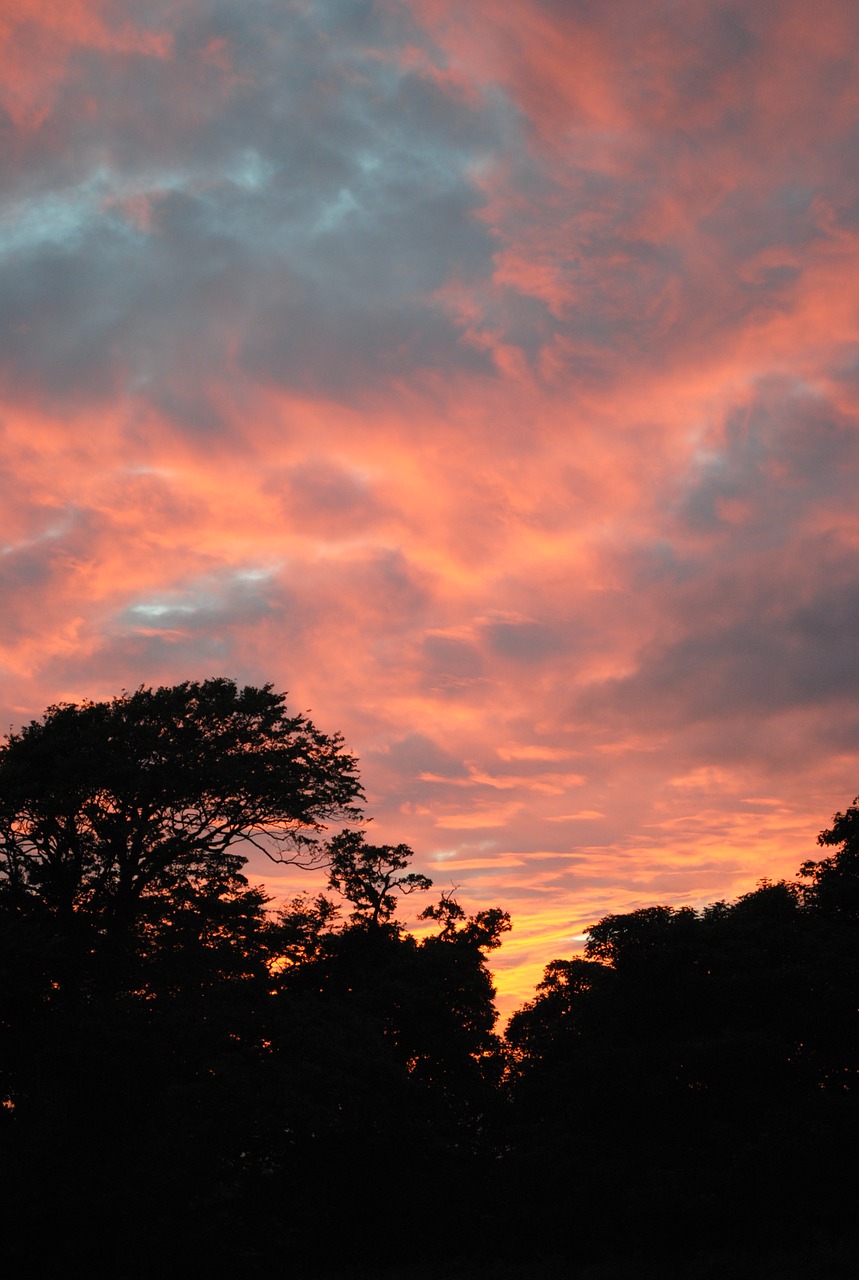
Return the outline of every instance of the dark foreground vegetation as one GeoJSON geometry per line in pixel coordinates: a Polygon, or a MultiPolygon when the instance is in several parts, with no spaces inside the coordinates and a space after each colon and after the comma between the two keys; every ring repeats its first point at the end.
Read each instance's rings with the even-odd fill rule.
{"type": "Polygon", "coordinates": [[[851,806],[820,838],[826,856],[802,866],[798,883],[762,883],[754,893],[698,911],[660,906],[607,917],[592,927],[584,958],[554,961],[532,1000],[498,1036],[487,958],[511,925],[505,912],[491,907],[469,918],[448,894],[423,911],[432,931],[418,940],[396,921],[400,899],[431,884],[410,870],[408,847],[369,844],[358,824],[362,795],[354,758],[271,691],[216,680],[130,694],[106,703],[59,706],[8,739],[0,754],[0,1137],[2,1144],[2,1249],[8,1275],[370,1277],[625,1280],[655,1276],[851,1276],[855,1274],[859,947],[859,809],[851,806]],[[295,900],[275,916],[242,875],[248,840],[274,857],[327,866],[329,894],[295,900]]]}

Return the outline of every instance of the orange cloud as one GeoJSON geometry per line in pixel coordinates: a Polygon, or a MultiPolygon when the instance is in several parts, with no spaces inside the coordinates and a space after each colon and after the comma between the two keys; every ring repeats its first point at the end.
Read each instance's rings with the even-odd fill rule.
{"type": "MultiPolygon", "coordinates": [[[[599,915],[658,901],[697,904],[748,890],[760,875],[792,875],[834,809],[850,801],[859,763],[856,663],[859,428],[856,14],[853,6],[675,4],[669,25],[657,5],[569,6],[549,0],[373,6],[359,32],[322,6],[208,9],[192,2],[165,10],[151,29],[120,4],[12,5],[0,19],[11,162],[0,224],[4,612],[0,632],[6,722],[20,722],[52,701],[219,673],[278,684],[325,729],[342,728],[362,762],[376,838],[411,842],[422,869],[456,876],[465,905],[509,907],[516,927],[497,960],[505,1008],[525,996],[546,961],[574,950],[599,915]]],[[[280,894],[292,875],[253,865],[280,894]]]]}

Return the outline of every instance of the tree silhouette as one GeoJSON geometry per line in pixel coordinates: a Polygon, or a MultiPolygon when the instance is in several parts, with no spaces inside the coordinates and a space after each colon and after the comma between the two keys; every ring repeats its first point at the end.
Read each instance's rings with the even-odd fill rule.
{"type": "Polygon", "coordinates": [[[19,733],[10,734],[0,752],[0,890],[7,903],[23,908],[32,903],[62,919],[77,912],[98,920],[101,931],[126,928],[153,899],[165,903],[232,885],[244,860],[235,847],[251,844],[277,861],[312,860],[320,855],[318,836],[325,822],[356,819],[361,792],[355,759],[344,750],[341,736],[321,734],[306,717],[286,715],[285,698],[270,687],[238,689],[233,680],[213,679],[127,693],[110,701],[56,705],[19,733]]]}
{"type": "MultiPolygon", "coordinates": [[[[801,868],[810,885],[766,881],[732,903],[718,902],[699,910],[658,905],[606,916],[589,929],[584,957],[550,963],[534,998],[513,1016],[506,1034],[512,1057],[512,1160],[495,1191],[501,1204],[535,1226],[559,1253],[565,1248],[558,1226],[567,1203],[580,1207],[576,1244],[583,1255],[599,1256],[610,1236],[615,1252],[658,1257],[692,1251],[708,1241],[742,1251],[763,1250],[792,1227],[797,1204],[815,1204],[806,1226],[825,1242],[850,1232],[856,1178],[829,1176],[859,1134],[859,1039],[856,1010],[859,999],[858,896],[859,812],[854,804],[818,841],[838,852],[801,868]],[[532,1191],[542,1176],[542,1199],[532,1191]]],[[[762,1262],[754,1274],[771,1274],[762,1262]]]]}
{"type": "MultiPolygon", "coordinates": [[[[213,680],[52,708],[0,747],[0,1121],[6,1208],[16,1227],[3,1241],[10,1264],[26,1274],[42,1217],[49,1214],[58,1255],[88,1256],[94,1206],[108,1274],[145,1275],[164,1257],[177,1269],[232,1269],[251,1276],[286,1252],[312,1275],[315,1243],[327,1231],[332,1204],[343,1228],[342,1262],[381,1201],[396,1202],[406,1178],[415,1197],[441,1214],[451,1190],[465,1207],[477,1164],[489,1149],[502,1060],[495,1032],[494,990],[485,959],[510,924],[498,909],[467,916],[449,895],[426,913],[440,928],[417,940],[396,917],[398,903],[432,882],[409,868],[412,851],[404,844],[376,845],[346,831],[325,842],[325,823],[358,818],[361,795],[354,758],[302,716],[287,716],[282,694],[213,680]],[[307,866],[328,862],[330,896],[297,897],[272,918],[265,894],[243,875],[248,847],[307,866]],[[212,1204],[236,1225],[228,1241],[206,1230],[212,1204]]],[[[387,1242],[408,1247],[411,1217],[386,1227],[387,1242]]]]}
{"type": "Polygon", "coordinates": [[[329,885],[353,905],[352,921],[373,927],[388,923],[393,917],[398,897],[430,888],[433,882],[423,874],[411,872],[401,876],[414,854],[406,844],[377,846],[367,844],[363,833],[344,831],[332,840],[328,849],[330,861],[329,885]]]}
{"type": "Polygon", "coordinates": [[[304,716],[287,714],[284,697],[267,686],[239,688],[229,679],[134,691],[108,701],[55,705],[0,747],[0,1084],[8,1137],[6,1183],[24,1252],[35,1237],[36,1188],[45,1185],[59,1243],[72,1252],[86,1250],[85,1222],[97,1205],[101,1240],[116,1248],[146,1220],[155,1252],[181,1237],[198,1201],[222,1196],[261,1119],[248,1102],[263,1070],[274,939],[263,892],[249,886],[243,871],[249,846],[278,861],[318,862],[326,855],[321,836],[326,823],[357,819],[361,794],[356,764],[339,735],[325,736],[304,716]]]}
{"type": "MultiPolygon", "coordinates": [[[[405,846],[377,848],[355,866],[350,855],[369,846],[355,842],[334,876],[359,906],[344,923],[336,919],[330,899],[298,899],[281,912],[276,924],[287,963],[274,967],[266,1037],[271,1046],[256,1094],[269,1121],[248,1161],[259,1174],[252,1193],[255,1207],[291,1205],[289,1251],[294,1257],[324,1238],[326,1261],[346,1268],[358,1262],[376,1275],[414,1245],[414,1215],[398,1209],[404,1194],[425,1214],[444,1216],[449,1240],[468,1239],[487,1161],[494,1159],[499,1138],[503,1054],[495,1033],[494,989],[485,958],[510,925],[505,912],[489,911],[470,917],[448,897],[441,922],[434,907],[421,914],[443,926],[418,940],[395,916],[396,882],[409,873],[405,846]],[[377,1222],[382,1205],[384,1246],[367,1252],[367,1224],[377,1222]],[[332,1211],[337,1214],[337,1239],[328,1231],[332,1211]],[[370,893],[362,878],[369,864],[370,893]]],[[[320,1263],[316,1256],[304,1260],[309,1276],[320,1263]]]]}
{"type": "Polygon", "coordinates": [[[832,827],[819,833],[818,845],[837,849],[835,853],[818,861],[808,860],[800,867],[800,875],[811,882],[806,891],[808,899],[814,909],[826,915],[839,918],[845,924],[859,922],[859,796],[844,813],[838,812],[834,815],[832,827]]]}
{"type": "Polygon", "coordinates": [[[752,893],[700,909],[655,905],[605,916],[590,929],[584,956],[555,960],[499,1042],[489,959],[511,925],[498,907],[467,914],[450,890],[419,913],[432,930],[410,933],[397,913],[405,897],[431,887],[404,844],[370,845],[359,831],[323,837],[325,823],[359,817],[355,759],[301,716],[287,716],[282,695],[215,680],[50,709],[0,748],[0,1154],[4,1160],[5,1257],[18,1274],[54,1273],[67,1256],[86,1258],[89,1273],[141,1277],[166,1262],[173,1270],[266,1277],[286,1259],[295,1275],[395,1274],[404,1252],[415,1249],[415,1209],[444,1226],[444,1247],[457,1276],[529,1268],[619,1258],[686,1275],[681,1259],[712,1240],[735,1250],[736,1274],[772,1274],[756,1257],[794,1228],[798,1204],[821,1242],[851,1238],[856,1183],[844,1171],[859,1132],[859,946],[859,799],[818,838],[828,855],[801,867],[802,883],[762,881],[752,893]],[[296,897],[276,914],[242,874],[248,845],[277,859],[329,865],[327,894],[296,897]],[[231,1231],[211,1231],[213,1206],[231,1231]]]}

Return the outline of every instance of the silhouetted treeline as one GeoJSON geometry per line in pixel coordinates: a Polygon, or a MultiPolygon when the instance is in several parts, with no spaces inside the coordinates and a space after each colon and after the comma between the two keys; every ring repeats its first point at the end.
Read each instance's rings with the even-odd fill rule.
{"type": "Polygon", "coordinates": [[[360,830],[321,840],[323,821],[359,818],[360,791],[353,756],[301,717],[287,717],[283,696],[221,680],[127,694],[110,702],[51,708],[0,750],[0,1139],[3,1145],[3,1252],[13,1275],[159,1275],[487,1277],[782,1274],[791,1249],[814,1276],[849,1275],[855,1237],[859,968],[859,812],[854,803],[820,838],[826,857],[803,865],[798,882],[762,883],[754,893],[700,910],[655,906],[603,919],[591,928],[584,956],[553,961],[534,997],[498,1036],[489,958],[511,923],[496,907],[469,916],[446,894],[421,913],[432,932],[416,938],[396,919],[401,897],[431,888],[427,878],[410,871],[408,847],[369,844],[360,830]],[[297,898],[276,914],[243,876],[245,841],[328,868],[327,894],[297,898]]]}
{"type": "MultiPolygon", "coordinates": [[[[606,1249],[651,1258],[718,1248],[767,1254],[787,1244],[823,1256],[832,1242],[855,1230],[857,1107],[859,956],[856,910],[857,849],[850,841],[835,858],[805,866],[808,884],[767,883],[732,904],[721,902],[700,911],[657,906],[605,918],[590,930],[584,957],[551,963],[534,1000],[512,1017],[507,1036],[514,1056],[512,1100],[513,1152],[499,1192],[523,1211],[536,1237],[553,1233],[575,1203],[577,1247],[584,1256],[598,1257],[606,1249]]],[[[856,820],[853,810],[836,818],[835,832],[856,820]]]]}

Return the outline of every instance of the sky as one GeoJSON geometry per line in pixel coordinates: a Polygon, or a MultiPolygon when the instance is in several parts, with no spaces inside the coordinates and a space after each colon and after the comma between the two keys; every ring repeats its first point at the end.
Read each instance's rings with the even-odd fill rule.
{"type": "MultiPolygon", "coordinates": [[[[859,19],[855,0],[468,0],[6,0],[0,12],[0,725],[15,729],[55,703],[217,675],[289,691],[288,702],[359,755],[373,842],[410,843],[419,869],[469,908],[506,907],[515,926],[493,964],[505,1010],[524,1001],[550,959],[572,955],[600,916],[656,903],[699,906],[796,872],[822,827],[859,792],[859,19]]],[[[253,866],[276,899],[310,883],[274,866],[253,866]]]]}

